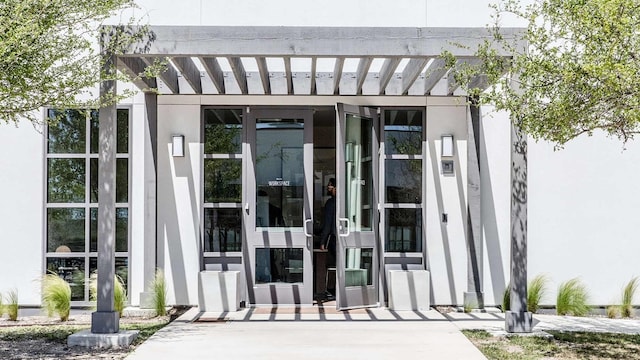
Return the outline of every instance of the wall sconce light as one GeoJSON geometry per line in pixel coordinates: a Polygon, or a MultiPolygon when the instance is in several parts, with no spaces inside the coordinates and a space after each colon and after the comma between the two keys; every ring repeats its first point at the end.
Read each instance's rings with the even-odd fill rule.
{"type": "Polygon", "coordinates": [[[441,156],[444,157],[450,157],[454,155],[453,135],[447,134],[441,136],[441,156]]]}
{"type": "Polygon", "coordinates": [[[184,155],[184,135],[172,135],[172,156],[175,157],[183,157],[184,155]]]}

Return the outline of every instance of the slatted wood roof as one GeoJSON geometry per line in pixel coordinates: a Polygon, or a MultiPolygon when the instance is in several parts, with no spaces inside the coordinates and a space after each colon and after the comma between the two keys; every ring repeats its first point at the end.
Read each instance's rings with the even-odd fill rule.
{"type": "MultiPolygon", "coordinates": [[[[159,26],[152,27],[150,39],[135,45],[127,54],[118,56],[118,69],[132,76],[142,73],[146,65],[150,64],[157,58],[170,60],[167,70],[157,78],[136,79],[134,83],[142,90],[157,87],[162,94],[223,94],[274,95],[394,95],[398,96],[453,95],[458,88],[452,75],[456,67],[447,70],[440,55],[446,50],[457,56],[459,62],[478,63],[473,51],[490,36],[486,29],[469,28],[299,27],[186,27],[159,26]]],[[[502,29],[504,38],[515,41],[522,29],[502,29]]],[[[486,82],[480,77],[473,82],[476,87],[487,87],[486,82]]],[[[507,57],[512,55],[505,50],[497,48],[499,55],[507,57]]],[[[516,44],[523,52],[525,45],[516,44]]]]}

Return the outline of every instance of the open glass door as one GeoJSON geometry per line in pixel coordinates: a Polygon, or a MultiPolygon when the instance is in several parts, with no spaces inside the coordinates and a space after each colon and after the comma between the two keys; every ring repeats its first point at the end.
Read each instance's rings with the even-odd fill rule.
{"type": "Polygon", "coordinates": [[[251,148],[247,172],[247,203],[244,208],[247,227],[247,253],[249,264],[249,299],[252,304],[311,304],[313,300],[312,233],[312,187],[313,155],[312,112],[307,109],[292,110],[274,109],[251,109],[248,119],[248,143],[251,148]]]}
{"type": "Polygon", "coordinates": [[[379,215],[377,207],[378,181],[378,160],[377,113],[373,109],[342,104],[337,104],[338,123],[336,127],[336,172],[338,185],[336,193],[338,234],[336,268],[337,266],[337,305],[338,310],[378,305],[378,251],[377,247],[378,219],[379,215]]]}

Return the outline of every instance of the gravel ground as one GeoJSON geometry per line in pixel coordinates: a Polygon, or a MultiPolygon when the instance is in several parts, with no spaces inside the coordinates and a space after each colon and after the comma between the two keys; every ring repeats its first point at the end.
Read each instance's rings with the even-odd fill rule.
{"type": "MultiPolygon", "coordinates": [[[[11,321],[5,316],[0,319],[0,359],[97,359],[124,359],[140,342],[135,342],[131,346],[124,348],[105,349],[77,347],[71,347],[66,344],[66,333],[79,328],[90,328],[91,314],[87,310],[71,315],[69,321],[62,323],[58,318],[41,315],[31,315],[18,317],[18,321],[11,321]],[[23,333],[38,334],[44,333],[51,334],[46,338],[36,335],[30,336],[23,333]],[[60,339],[56,338],[58,334],[60,339]]],[[[148,325],[165,324],[180,314],[181,310],[172,309],[169,316],[149,318],[137,317],[123,317],[120,321],[121,328],[130,325],[148,325]]],[[[25,311],[30,314],[35,311],[25,311]]]]}

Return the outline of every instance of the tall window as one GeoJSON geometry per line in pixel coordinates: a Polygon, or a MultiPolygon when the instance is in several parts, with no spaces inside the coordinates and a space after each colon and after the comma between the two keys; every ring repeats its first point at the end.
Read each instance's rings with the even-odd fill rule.
{"type": "Polygon", "coordinates": [[[423,170],[423,110],[385,110],[384,115],[384,192],[386,227],[385,232],[385,252],[422,252],[422,205],[423,193],[422,188],[423,170]]]}
{"type": "MultiPolygon", "coordinates": [[[[72,291],[72,301],[87,302],[89,298],[88,280],[90,276],[97,268],[98,173],[98,110],[65,110],[49,109],[46,115],[56,121],[47,127],[46,162],[46,244],[45,248],[46,270],[56,273],[70,284],[72,291]]],[[[121,277],[126,288],[128,288],[129,236],[129,121],[129,109],[117,109],[116,200],[116,274],[121,277]]]]}
{"type": "Polygon", "coordinates": [[[214,253],[229,252],[238,252],[242,250],[242,239],[241,235],[242,223],[241,203],[242,199],[242,135],[243,131],[242,110],[238,109],[213,109],[205,108],[203,115],[204,167],[204,209],[203,248],[205,255],[214,253]]]}

